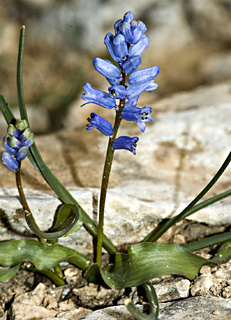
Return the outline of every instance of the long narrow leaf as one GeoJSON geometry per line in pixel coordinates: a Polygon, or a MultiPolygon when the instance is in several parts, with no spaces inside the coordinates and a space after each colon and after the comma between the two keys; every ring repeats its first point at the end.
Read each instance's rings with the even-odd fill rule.
{"type": "Polygon", "coordinates": [[[36,269],[43,270],[56,267],[59,263],[64,261],[69,262],[75,265],[83,270],[85,270],[89,267],[90,261],[89,259],[74,250],[61,245],[56,244],[51,246],[47,245],[35,240],[9,240],[11,241],[0,242],[0,265],[5,266],[13,266],[17,265],[26,261],[30,262],[34,265],[36,269]]]}
{"type": "Polygon", "coordinates": [[[194,241],[183,246],[188,250],[191,251],[191,252],[199,250],[210,246],[223,243],[227,241],[231,241],[231,232],[225,232],[227,233],[223,233],[211,236],[205,238],[200,240],[194,241]]]}
{"type": "Polygon", "coordinates": [[[23,61],[24,57],[25,39],[25,26],[22,26],[20,30],[19,48],[18,53],[17,72],[17,85],[18,101],[21,117],[23,119],[27,120],[28,124],[29,124],[26,108],[25,104],[23,86],[23,61]]]}
{"type": "Polygon", "coordinates": [[[1,268],[0,266],[0,282],[6,282],[11,280],[15,275],[20,268],[21,267],[21,263],[18,264],[10,268],[1,268]]]}

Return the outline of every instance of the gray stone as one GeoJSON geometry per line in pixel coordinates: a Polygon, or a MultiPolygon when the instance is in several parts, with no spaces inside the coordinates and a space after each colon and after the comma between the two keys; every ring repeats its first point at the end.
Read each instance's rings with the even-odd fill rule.
{"type": "MultiPolygon", "coordinates": [[[[160,303],[160,310],[159,319],[162,320],[212,320],[218,319],[221,320],[226,320],[230,319],[231,311],[231,300],[215,297],[192,297],[194,298],[182,299],[182,300],[164,303],[160,303]]],[[[82,320],[134,320],[134,319],[127,310],[124,306],[119,306],[115,307],[111,307],[100,310],[95,311],[80,319],[82,320]]],[[[46,318],[45,320],[52,320],[52,318],[46,318]]],[[[72,320],[77,320],[77,318],[72,320]]],[[[60,319],[64,320],[65,318],[60,319]]]]}
{"type": "Polygon", "coordinates": [[[174,279],[171,279],[163,280],[158,283],[153,283],[159,302],[164,302],[171,301],[179,299],[186,298],[189,296],[190,281],[186,279],[178,278],[174,279]]]}

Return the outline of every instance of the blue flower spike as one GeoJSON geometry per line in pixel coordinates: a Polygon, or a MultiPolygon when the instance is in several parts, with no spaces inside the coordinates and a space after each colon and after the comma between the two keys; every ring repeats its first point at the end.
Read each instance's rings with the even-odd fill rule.
{"type": "Polygon", "coordinates": [[[101,133],[107,136],[111,136],[113,132],[113,128],[110,122],[106,120],[97,114],[95,113],[91,113],[90,117],[87,119],[89,122],[89,124],[87,124],[86,130],[90,130],[94,128],[98,129],[101,133]]]}
{"type": "Polygon", "coordinates": [[[34,142],[34,135],[29,128],[26,120],[15,120],[15,124],[11,124],[8,126],[7,135],[3,139],[3,147],[7,150],[2,152],[1,157],[2,162],[9,170],[15,171],[19,168],[20,162],[25,159],[28,153],[30,147],[34,142]]]}
{"type": "Polygon", "coordinates": [[[120,137],[114,140],[112,144],[114,150],[119,149],[124,149],[130,151],[135,155],[136,155],[136,151],[137,143],[139,139],[138,137],[132,137],[124,136],[120,136],[120,137]]]}
{"type": "Polygon", "coordinates": [[[116,113],[115,124],[114,123],[115,133],[110,123],[96,113],[92,113],[88,119],[87,131],[95,128],[105,135],[111,138],[112,145],[114,150],[119,149],[125,149],[130,151],[135,155],[138,137],[134,137],[122,136],[116,139],[116,135],[121,120],[136,122],[142,133],[146,130],[146,122],[154,121],[151,116],[152,108],[147,106],[141,108],[137,107],[139,96],[144,92],[150,92],[158,88],[158,84],[155,83],[155,79],[159,73],[159,67],[155,66],[147,68],[139,69],[142,61],[141,56],[149,45],[149,38],[145,33],[147,29],[143,22],[134,20],[134,14],[130,11],[124,14],[122,19],[117,20],[114,25],[114,35],[110,32],[105,35],[104,43],[113,61],[113,63],[107,59],[102,59],[98,57],[94,58],[93,63],[96,70],[107,79],[110,84],[107,93],[93,88],[88,82],[84,86],[85,93],[81,98],[87,102],[83,105],[90,103],[94,103],[107,109],[114,109],[116,113]]]}

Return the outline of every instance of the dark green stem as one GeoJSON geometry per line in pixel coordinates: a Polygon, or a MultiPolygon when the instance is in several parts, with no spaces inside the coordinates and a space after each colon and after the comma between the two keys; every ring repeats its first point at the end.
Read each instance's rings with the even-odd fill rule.
{"type": "MultiPolygon", "coordinates": [[[[97,249],[96,264],[97,262],[100,266],[101,264],[102,250],[103,243],[104,221],[104,217],[106,198],[107,191],[110,175],[113,159],[114,154],[114,150],[112,146],[113,141],[117,138],[116,137],[122,118],[121,113],[124,107],[125,103],[125,99],[121,99],[120,102],[118,110],[116,112],[116,116],[114,125],[113,130],[113,135],[109,139],[107,150],[104,167],[103,172],[101,187],[100,199],[99,208],[98,234],[97,239],[97,249]]],[[[125,74],[124,73],[122,74],[123,80],[121,81],[121,85],[125,85],[125,74]]]]}
{"type": "MultiPolygon", "coordinates": [[[[21,178],[21,162],[19,163],[19,167],[16,171],[16,183],[20,198],[21,203],[23,207],[25,215],[30,215],[32,220],[33,220],[34,225],[38,228],[37,224],[33,216],[26,199],[22,185],[21,178]]],[[[40,242],[46,244],[46,243],[45,239],[39,237],[40,242]]]]}
{"type": "Polygon", "coordinates": [[[25,270],[32,271],[34,273],[36,272],[44,275],[50,279],[56,286],[64,286],[66,284],[65,280],[61,278],[55,273],[50,270],[39,270],[32,266],[28,267],[24,267],[25,270]]]}
{"type": "Polygon", "coordinates": [[[23,87],[23,60],[24,56],[25,38],[25,26],[22,26],[20,30],[19,50],[18,51],[17,71],[16,79],[17,81],[17,86],[18,100],[21,117],[23,119],[27,120],[28,126],[29,124],[28,117],[27,115],[25,103],[23,87]]]}
{"type": "MultiPolygon", "coordinates": [[[[142,242],[146,242],[155,241],[161,236],[172,226],[183,219],[184,219],[191,214],[196,212],[192,210],[193,208],[196,204],[213,186],[221,176],[229,164],[231,160],[231,152],[230,152],[226,159],[216,174],[206,186],[197,196],[194,200],[189,203],[189,204],[181,213],[174,217],[168,220],[164,223],[162,225],[158,226],[150,233],[144,238],[142,242]]],[[[205,204],[208,205],[212,203],[210,203],[205,204]]],[[[196,211],[199,210],[198,207],[196,211]]]]}

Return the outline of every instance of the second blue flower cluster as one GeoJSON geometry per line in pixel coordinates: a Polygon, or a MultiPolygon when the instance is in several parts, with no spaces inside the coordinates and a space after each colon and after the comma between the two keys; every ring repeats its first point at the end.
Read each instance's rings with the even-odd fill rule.
{"type": "MultiPolygon", "coordinates": [[[[142,21],[135,21],[132,13],[129,12],[124,15],[123,19],[117,20],[114,26],[115,34],[109,33],[105,36],[104,42],[110,55],[115,62],[118,63],[118,67],[107,59],[94,58],[93,63],[96,70],[106,78],[110,85],[107,92],[95,89],[87,82],[83,87],[85,92],[81,98],[87,102],[81,106],[89,103],[93,103],[108,109],[114,109],[121,114],[122,118],[127,121],[135,121],[138,125],[141,131],[144,132],[146,127],[145,122],[153,121],[150,115],[152,111],[151,107],[138,108],[137,104],[140,94],[146,91],[150,92],[159,86],[154,81],[159,72],[158,66],[137,70],[141,64],[141,56],[144,51],[149,45],[149,37],[145,34],[146,26],[142,21]]],[[[88,119],[89,123],[87,130],[95,128],[108,137],[113,135],[113,128],[110,122],[101,117],[97,113],[92,113],[88,119]]],[[[113,140],[113,149],[126,149],[135,154],[138,137],[131,137],[123,136],[113,140]]]]}
{"type": "Polygon", "coordinates": [[[2,152],[1,157],[2,163],[10,170],[14,171],[19,170],[20,162],[25,159],[28,153],[29,149],[34,142],[34,134],[31,132],[26,120],[15,120],[15,124],[9,124],[7,134],[3,139],[3,146],[6,150],[2,152]]]}

